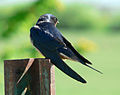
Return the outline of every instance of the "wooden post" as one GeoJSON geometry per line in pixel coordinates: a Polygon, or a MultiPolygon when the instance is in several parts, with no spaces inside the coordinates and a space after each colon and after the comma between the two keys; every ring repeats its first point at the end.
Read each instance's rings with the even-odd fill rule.
{"type": "Polygon", "coordinates": [[[4,63],[4,69],[5,85],[5,95],[55,95],[55,75],[54,66],[50,63],[48,59],[42,59],[36,58],[34,61],[34,62],[30,68],[18,84],[17,83],[17,82],[21,76],[24,71],[27,64],[29,60],[29,59],[10,60],[5,60],[4,63]]]}

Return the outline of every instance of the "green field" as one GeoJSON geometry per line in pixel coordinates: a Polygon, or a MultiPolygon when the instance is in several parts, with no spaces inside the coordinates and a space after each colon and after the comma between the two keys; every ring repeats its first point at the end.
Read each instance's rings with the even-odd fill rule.
{"type": "MultiPolygon", "coordinates": [[[[70,66],[83,77],[87,80],[88,83],[87,84],[83,84],[76,81],[70,78],[56,68],[56,73],[55,71],[56,77],[55,75],[56,81],[56,95],[120,95],[120,74],[119,76],[120,70],[120,34],[108,34],[89,32],[81,32],[74,30],[60,30],[63,31],[64,36],[75,45],[80,38],[84,38],[89,40],[93,42],[97,45],[97,49],[95,51],[82,54],[85,56],[85,57],[92,61],[94,67],[102,71],[103,73],[104,74],[100,74],[84,66],[79,63],[70,61],[66,61],[66,63],[70,66]]],[[[2,83],[0,86],[0,95],[3,95],[3,66],[1,63],[0,68],[0,74],[1,72],[2,76],[0,76],[0,83],[2,83]]]]}
{"type": "Polygon", "coordinates": [[[77,31],[77,33],[74,31],[64,31],[64,35],[74,44],[78,40],[83,37],[96,43],[97,47],[98,47],[96,51],[85,54],[84,55],[93,62],[93,67],[94,67],[102,71],[103,73],[102,75],[80,64],[76,62],[67,61],[68,64],[82,76],[89,82],[87,84],[83,84],[76,81],[70,78],[61,72],[60,70],[56,69],[56,95],[120,95],[120,74],[119,76],[120,70],[120,34],[110,34],[92,33],[79,33],[79,31],[77,31]]]}

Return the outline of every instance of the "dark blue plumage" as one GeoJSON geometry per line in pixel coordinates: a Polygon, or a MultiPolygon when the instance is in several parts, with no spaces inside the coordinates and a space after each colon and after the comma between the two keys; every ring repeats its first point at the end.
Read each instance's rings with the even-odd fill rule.
{"type": "Polygon", "coordinates": [[[91,64],[91,62],[90,62],[78,53],[73,47],[70,42],[65,39],[56,27],[56,25],[58,21],[56,17],[50,14],[44,14],[46,15],[42,15],[37,22],[35,26],[31,28],[30,33],[30,37],[33,44],[46,58],[50,59],[52,63],[62,71],[68,75],[69,76],[73,78],[78,81],[83,82],[81,83],[86,83],[86,81],[79,75],[74,71],[67,65],[65,63],[61,58],[69,59],[80,62],[85,65],[101,73],[101,72],[93,68],[86,64],[86,63],[91,64]]]}

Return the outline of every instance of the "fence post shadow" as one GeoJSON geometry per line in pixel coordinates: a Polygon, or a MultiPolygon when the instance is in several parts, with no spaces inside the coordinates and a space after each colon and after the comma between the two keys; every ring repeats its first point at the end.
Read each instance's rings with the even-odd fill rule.
{"type": "Polygon", "coordinates": [[[29,59],[10,60],[5,60],[4,63],[4,71],[5,87],[5,95],[55,95],[55,73],[54,69],[55,71],[54,65],[51,64],[53,63],[50,63],[48,59],[40,58],[35,58],[34,62],[28,71],[24,76],[21,81],[17,84],[17,82],[21,76],[24,71],[27,64],[29,60],[29,59]]]}

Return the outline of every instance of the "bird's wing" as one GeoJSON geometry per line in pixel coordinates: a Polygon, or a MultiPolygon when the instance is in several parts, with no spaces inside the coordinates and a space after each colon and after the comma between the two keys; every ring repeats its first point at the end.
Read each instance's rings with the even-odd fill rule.
{"type": "Polygon", "coordinates": [[[63,40],[66,45],[66,47],[69,49],[64,50],[66,49],[61,48],[62,50],[61,51],[66,55],[66,54],[69,55],[69,52],[73,51],[71,52],[74,52],[70,54],[72,55],[68,56],[72,59],[73,57],[73,61],[75,58],[75,60],[78,59],[76,60],[82,63],[82,64],[98,72],[102,74],[103,73],[98,70],[88,65],[88,64],[92,64],[92,63],[85,58],[76,51],[69,41],[66,40],[68,39],[64,39],[66,38],[62,36],[63,40]],[[87,64],[85,63],[89,63],[87,64]],[[65,52],[66,53],[64,53],[64,52],[65,52]],[[74,54],[73,55],[73,53],[74,53],[74,54]],[[76,58],[76,57],[77,57],[78,58],[76,58]]]}
{"type": "Polygon", "coordinates": [[[40,29],[33,28],[29,31],[31,31],[30,36],[33,44],[39,51],[40,49],[41,54],[42,52],[45,57],[50,59],[53,64],[66,74],[72,78],[83,83],[86,83],[86,81],[79,75],[74,71],[67,65],[66,64],[63,60],[62,62],[62,59],[61,59],[57,50],[59,48],[64,47],[64,43],[60,42],[50,35],[45,33],[43,33],[45,32],[40,30],[40,29]]]}
{"type": "Polygon", "coordinates": [[[93,64],[77,52],[71,44],[66,38],[62,36],[63,40],[67,47],[70,48],[68,49],[69,51],[71,50],[74,53],[75,56],[77,56],[80,60],[83,61],[84,63],[93,64]],[[69,49],[71,49],[69,50],[69,49]]]}
{"type": "Polygon", "coordinates": [[[30,30],[30,35],[31,41],[33,44],[34,45],[38,44],[46,49],[50,50],[54,50],[61,47],[64,47],[65,44],[60,40],[59,39],[54,37],[51,33],[44,31],[38,28],[32,27],[30,30]]]}
{"type": "MultiPolygon", "coordinates": [[[[60,41],[66,45],[63,49],[62,51],[62,48],[60,49],[59,50],[64,52],[65,56],[67,54],[71,56],[70,58],[74,60],[76,60],[76,57],[80,62],[81,60],[81,63],[84,63],[93,64],[85,58],[77,52],[71,44],[67,39],[64,39],[66,38],[62,36],[62,35],[57,28],[52,25],[50,26],[51,28],[49,29],[53,29],[50,31],[52,31],[51,34],[56,35],[54,36],[60,40],[60,41]],[[66,47],[66,50],[65,49],[66,47]],[[66,54],[65,53],[66,51],[66,54]],[[78,59],[78,58],[79,58],[80,59],[78,59]],[[83,61],[84,62],[82,62],[82,61],[83,61]]],[[[69,56],[68,55],[68,57],[69,57],[69,56]]]]}

